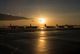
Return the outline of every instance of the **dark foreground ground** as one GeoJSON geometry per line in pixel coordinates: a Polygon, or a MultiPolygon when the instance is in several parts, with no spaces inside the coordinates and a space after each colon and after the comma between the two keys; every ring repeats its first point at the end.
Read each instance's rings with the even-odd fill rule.
{"type": "Polygon", "coordinates": [[[0,34],[0,54],[80,54],[80,30],[71,30],[61,31],[57,30],[59,31],[42,31],[30,32],[26,32],[12,33],[6,33],[0,34]]]}

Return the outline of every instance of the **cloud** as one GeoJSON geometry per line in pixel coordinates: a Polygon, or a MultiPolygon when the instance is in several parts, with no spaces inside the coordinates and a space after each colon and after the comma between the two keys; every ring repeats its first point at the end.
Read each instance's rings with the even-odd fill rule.
{"type": "Polygon", "coordinates": [[[14,16],[5,14],[0,14],[0,21],[5,20],[19,20],[26,19],[27,20],[31,18],[22,17],[18,16],[14,16]]]}

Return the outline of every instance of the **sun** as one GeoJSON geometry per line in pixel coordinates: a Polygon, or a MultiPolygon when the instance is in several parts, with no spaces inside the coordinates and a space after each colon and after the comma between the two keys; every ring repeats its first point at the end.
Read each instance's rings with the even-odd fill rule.
{"type": "Polygon", "coordinates": [[[46,20],[44,19],[46,18],[39,18],[39,22],[40,24],[44,24],[46,20]]]}

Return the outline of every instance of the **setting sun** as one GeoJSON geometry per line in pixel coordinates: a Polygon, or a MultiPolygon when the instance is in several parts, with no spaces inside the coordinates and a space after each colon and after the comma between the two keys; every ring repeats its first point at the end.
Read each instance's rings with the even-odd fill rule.
{"type": "Polygon", "coordinates": [[[44,19],[46,18],[39,18],[39,20],[40,24],[44,24],[46,20],[44,19]]]}

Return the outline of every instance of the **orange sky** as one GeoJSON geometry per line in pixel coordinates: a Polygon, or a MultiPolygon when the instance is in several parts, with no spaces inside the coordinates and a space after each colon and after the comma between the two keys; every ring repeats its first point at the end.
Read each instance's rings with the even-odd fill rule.
{"type": "MultiPolygon", "coordinates": [[[[21,20],[9,21],[0,21],[0,25],[11,25],[9,24],[16,25],[30,25],[30,24],[34,25],[38,25],[39,26],[43,24],[40,24],[39,20],[37,19],[39,18],[34,18],[36,19],[31,19],[27,20],[23,19],[25,20],[21,20]]],[[[72,26],[74,22],[74,25],[77,24],[79,24],[79,21],[75,20],[70,19],[69,22],[67,19],[63,19],[53,18],[45,18],[46,22],[44,24],[50,25],[54,25],[58,24],[62,25],[63,24],[72,24],[72,26]],[[70,22],[70,20],[71,20],[71,21],[70,22]],[[76,21],[76,24],[75,22],[76,21]]]]}

